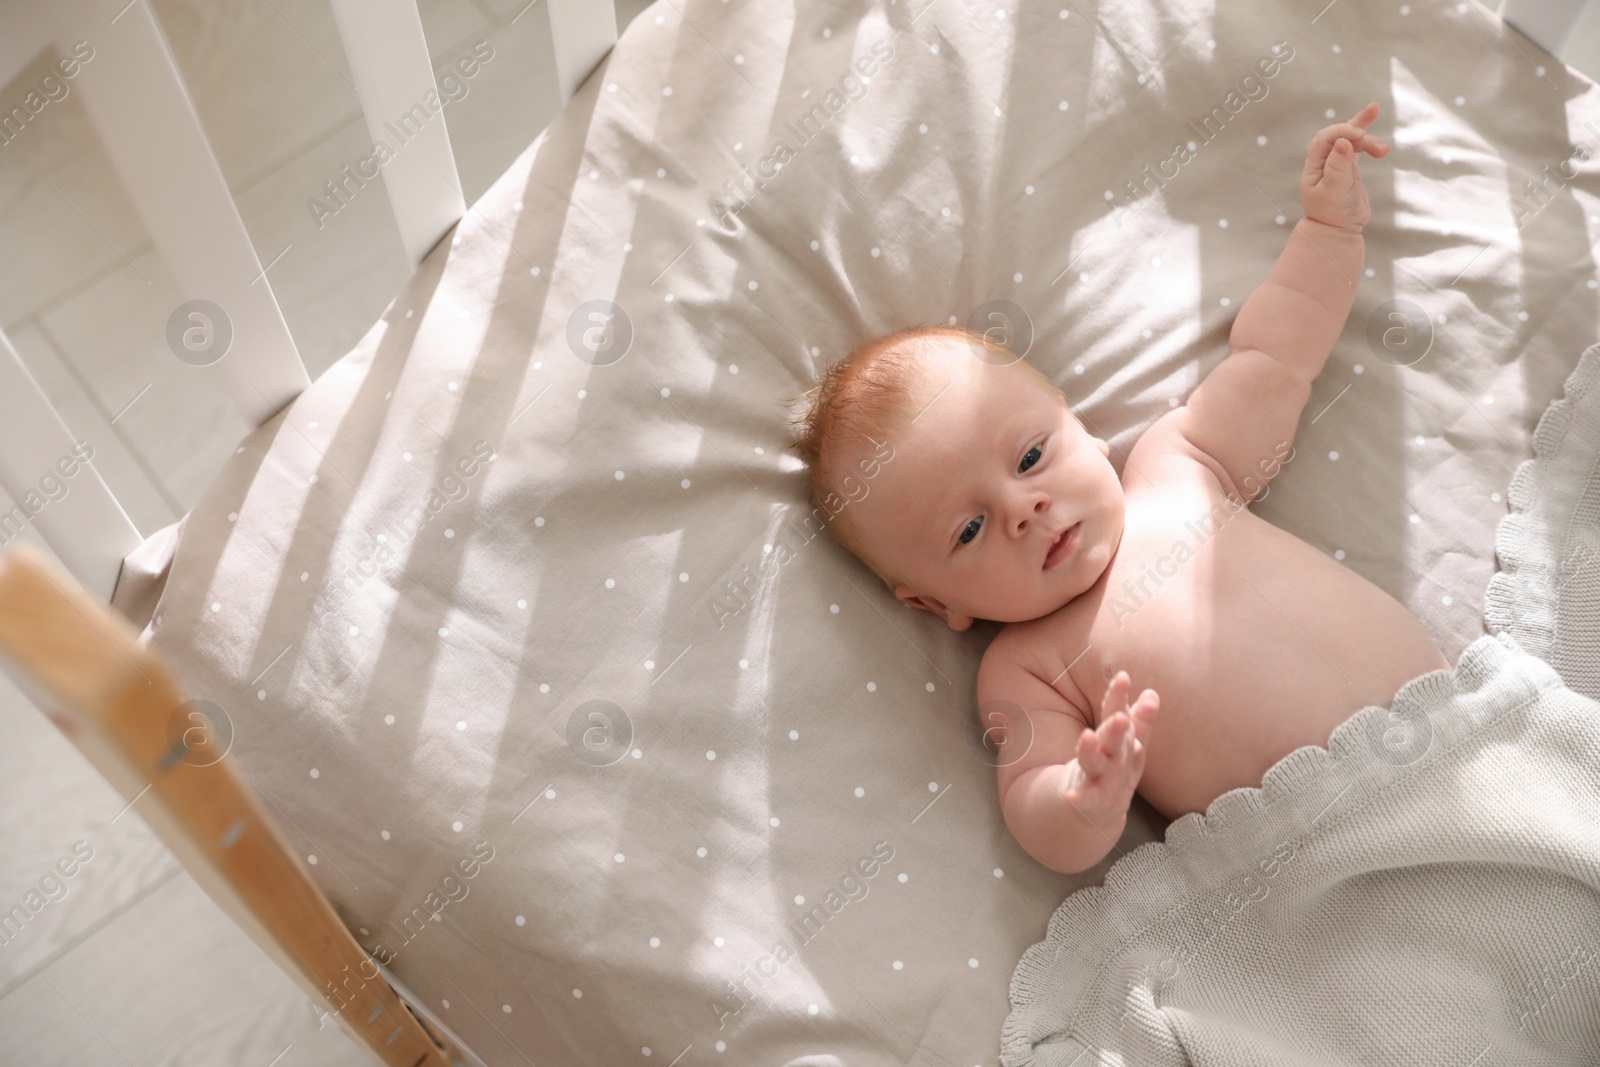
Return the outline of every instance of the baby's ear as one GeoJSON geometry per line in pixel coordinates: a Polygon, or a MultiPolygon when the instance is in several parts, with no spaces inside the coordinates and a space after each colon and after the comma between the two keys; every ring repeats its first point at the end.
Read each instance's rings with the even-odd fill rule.
{"type": "Polygon", "coordinates": [[[899,600],[909,606],[925,611],[936,613],[944,606],[934,598],[914,593],[910,586],[901,585],[894,588],[894,593],[899,600]]]}
{"type": "Polygon", "coordinates": [[[917,594],[908,586],[902,585],[895,588],[895,595],[905,604],[940,616],[952,630],[959,632],[969,629],[973,623],[974,618],[954,612],[936,598],[917,594]]]}

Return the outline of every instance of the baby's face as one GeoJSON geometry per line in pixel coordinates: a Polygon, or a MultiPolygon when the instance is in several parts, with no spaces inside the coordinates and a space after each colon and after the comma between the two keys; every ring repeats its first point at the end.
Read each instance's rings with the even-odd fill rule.
{"type": "Polygon", "coordinates": [[[941,615],[954,630],[966,630],[976,617],[1005,623],[1047,616],[1094,585],[1114,555],[1123,529],[1124,495],[1105,441],[1089,436],[1063,401],[1021,368],[986,362],[965,345],[954,341],[927,360],[928,373],[899,428],[889,438],[895,452],[871,482],[866,496],[850,505],[861,541],[883,566],[907,579],[895,594],[910,605],[941,615]]]}

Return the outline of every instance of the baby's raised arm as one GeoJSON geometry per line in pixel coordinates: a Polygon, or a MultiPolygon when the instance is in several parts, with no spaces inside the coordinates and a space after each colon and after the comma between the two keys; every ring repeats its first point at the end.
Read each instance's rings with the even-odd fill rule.
{"type": "Polygon", "coordinates": [[[979,673],[980,712],[989,740],[998,743],[1001,808],[1006,825],[1023,849],[1043,865],[1060,873],[1076,873],[1090,868],[1113,850],[1125,827],[1129,807],[1145,765],[1144,747],[1159,712],[1159,698],[1147,688],[1130,703],[1131,681],[1126,671],[1119,672],[1105,691],[1099,728],[1087,727],[1092,718],[1068,704],[1053,688],[1011,659],[986,656],[979,673]]]}
{"type": "Polygon", "coordinates": [[[1242,304],[1230,334],[1230,353],[1193,392],[1185,406],[1172,414],[1183,437],[1224,467],[1238,493],[1247,500],[1259,495],[1289,450],[1312,383],[1323,366],[1348,317],[1362,269],[1365,246],[1360,232],[1371,215],[1357,160],[1361,151],[1380,159],[1390,148],[1365,132],[1378,115],[1378,104],[1370,103],[1349,122],[1330,125],[1318,132],[1310,144],[1302,177],[1303,213],[1267,280],[1242,304]]]}

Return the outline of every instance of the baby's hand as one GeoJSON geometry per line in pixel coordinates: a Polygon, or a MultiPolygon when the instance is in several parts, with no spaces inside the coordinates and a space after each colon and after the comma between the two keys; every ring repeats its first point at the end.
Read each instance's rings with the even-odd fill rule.
{"type": "Polygon", "coordinates": [[[1365,132],[1378,115],[1379,105],[1373,101],[1357,113],[1349,123],[1334,123],[1319,131],[1311,141],[1302,180],[1302,205],[1306,218],[1358,235],[1370,218],[1370,206],[1360,175],[1358,156],[1363,151],[1377,159],[1387,155],[1390,147],[1365,132]]]}
{"type": "Polygon", "coordinates": [[[1145,765],[1144,743],[1159,712],[1159,698],[1154,690],[1144,689],[1130,710],[1128,700],[1131,683],[1127,671],[1119,671],[1107,688],[1102,704],[1102,720],[1098,729],[1084,729],[1079,739],[1077,754],[1079,779],[1063,797],[1096,827],[1115,826],[1126,814],[1145,765]]]}

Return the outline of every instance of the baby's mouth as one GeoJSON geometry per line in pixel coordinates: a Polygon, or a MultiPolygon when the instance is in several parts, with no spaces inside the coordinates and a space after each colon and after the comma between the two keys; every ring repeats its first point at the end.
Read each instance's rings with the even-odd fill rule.
{"type": "Polygon", "coordinates": [[[1081,521],[1063,531],[1051,545],[1047,551],[1043,565],[1043,569],[1049,569],[1072,552],[1075,548],[1080,537],[1081,521]]]}

